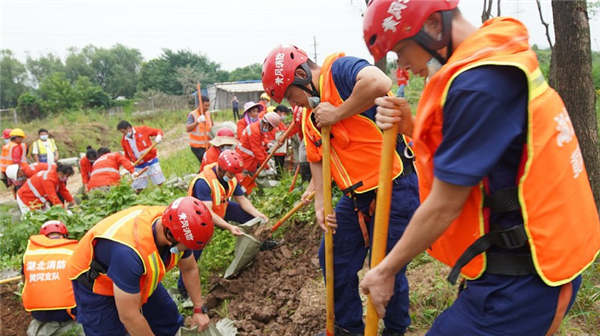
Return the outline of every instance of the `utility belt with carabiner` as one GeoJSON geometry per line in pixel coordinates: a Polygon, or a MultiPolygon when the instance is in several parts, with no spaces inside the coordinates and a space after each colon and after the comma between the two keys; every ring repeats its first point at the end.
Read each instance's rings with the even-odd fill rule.
{"type": "MultiPolygon", "coordinates": [[[[491,228],[489,232],[478,239],[466,249],[456,262],[447,279],[450,283],[455,284],[460,274],[462,268],[468,264],[471,260],[480,254],[486,252],[493,246],[508,250],[504,253],[487,253],[487,263],[485,272],[491,274],[518,276],[537,274],[530,251],[519,253],[509,253],[518,249],[527,249],[528,237],[523,223],[510,228],[504,229],[495,228],[494,225],[490,225],[491,228]]],[[[490,208],[492,214],[496,214],[506,212],[519,211],[520,207],[517,188],[507,188],[499,190],[491,196],[485,195],[483,208],[490,208]]]]}
{"type": "Polygon", "coordinates": [[[101,274],[106,274],[106,269],[99,264],[96,260],[92,260],[90,264],[90,269],[83,273],[76,279],[78,283],[87,289],[93,292],[93,289],[95,281],[101,274]]]}

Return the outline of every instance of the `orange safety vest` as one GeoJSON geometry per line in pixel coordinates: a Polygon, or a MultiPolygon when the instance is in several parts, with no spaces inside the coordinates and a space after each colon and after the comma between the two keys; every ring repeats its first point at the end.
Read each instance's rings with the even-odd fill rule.
{"type": "Polygon", "coordinates": [[[200,179],[204,179],[211,189],[212,207],[213,212],[222,218],[224,218],[229,201],[229,200],[238,184],[236,176],[228,182],[228,191],[221,184],[217,176],[213,170],[213,167],[217,166],[217,163],[213,163],[206,166],[201,173],[196,176],[191,182],[188,191],[188,196],[193,196],[194,187],[197,180],[200,179]]]}
{"type": "Polygon", "coordinates": [[[43,235],[35,235],[30,237],[26,251],[23,257],[23,270],[25,279],[22,294],[23,306],[27,312],[36,311],[60,310],[65,309],[69,312],[76,305],[71,282],[67,276],[66,271],[67,263],[78,244],[76,240],[64,239],[50,239],[43,235]]]}
{"type": "MultiPolygon", "coordinates": [[[[140,292],[142,299],[141,305],[147,302],[148,298],[155,290],[165,274],[177,264],[183,253],[172,254],[167,267],[163,263],[154,240],[152,229],[152,223],[161,216],[166,207],[162,206],[135,206],[112,215],[101,221],[89,230],[81,240],[73,254],[67,268],[68,276],[71,280],[75,280],[89,270],[94,259],[94,248],[96,239],[108,239],[125,245],[133,249],[143,262],[144,272],[140,279],[140,292]]],[[[113,287],[113,282],[106,274],[102,273],[95,280],[92,290],[95,294],[110,296],[114,296],[113,287]]]]}
{"type": "MultiPolygon", "coordinates": [[[[443,110],[446,97],[453,80],[463,72],[476,67],[493,65],[517,67],[527,75],[529,93],[528,122],[528,136],[522,164],[524,169],[518,178],[518,198],[535,269],[544,282],[550,286],[558,286],[570,282],[594,261],[600,246],[600,224],[578,142],[566,109],[559,95],[547,84],[539,67],[536,55],[529,47],[527,30],[520,22],[509,18],[496,18],[486,22],[483,26],[460,44],[447,63],[431,79],[425,88],[418,110],[414,140],[419,178],[421,201],[426,199],[431,190],[434,166],[433,157],[443,138],[443,110]]],[[[473,187],[460,215],[434,244],[429,251],[432,256],[452,267],[467,248],[489,231],[489,212],[483,210],[484,186],[482,182],[473,187]]],[[[486,268],[486,253],[481,253],[462,268],[463,277],[475,279],[481,276],[486,268]]]]}
{"type": "Polygon", "coordinates": [[[208,150],[204,153],[202,162],[201,163],[200,172],[202,172],[205,167],[210,164],[217,162],[219,157],[221,153],[221,151],[218,146],[213,146],[211,145],[208,150]]]}
{"type": "MultiPolygon", "coordinates": [[[[211,117],[209,112],[205,111],[206,122],[198,123],[195,129],[189,132],[189,146],[197,148],[207,148],[209,144],[209,132],[211,127],[213,126],[211,117]]],[[[195,109],[188,114],[192,114],[197,121],[200,115],[199,109],[195,109]]]]}
{"type": "MultiPolygon", "coordinates": [[[[14,164],[12,157],[12,152],[15,147],[19,145],[18,143],[12,141],[7,144],[3,146],[0,158],[0,171],[4,173],[9,165],[14,164]]],[[[22,154],[20,164],[26,164],[27,162],[26,156],[27,150],[27,145],[24,143],[19,144],[22,147],[22,154]]]]}
{"type": "MultiPolygon", "coordinates": [[[[381,157],[383,135],[381,131],[372,120],[362,114],[358,114],[341,121],[331,126],[331,169],[332,177],[340,189],[345,193],[363,193],[378,188],[379,168],[381,157]]],[[[321,133],[312,120],[312,110],[307,110],[302,116],[302,127],[308,162],[319,162],[322,158],[321,133]]],[[[331,69],[333,62],[339,58],[344,57],[344,53],[337,53],[327,57],[321,69],[320,82],[321,101],[330,103],[335,106],[340,106],[343,102],[333,80],[331,69]]],[[[393,177],[397,178],[403,172],[403,162],[395,151],[393,163],[393,177]]],[[[403,135],[402,141],[408,142],[403,135]]]]}

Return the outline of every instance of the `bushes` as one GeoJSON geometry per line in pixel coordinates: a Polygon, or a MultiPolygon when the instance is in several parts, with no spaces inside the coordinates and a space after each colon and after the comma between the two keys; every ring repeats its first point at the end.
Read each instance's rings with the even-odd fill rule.
{"type": "Polygon", "coordinates": [[[17,111],[21,119],[27,120],[40,119],[46,117],[45,111],[42,107],[42,105],[38,97],[28,92],[25,92],[18,97],[17,111]]]}

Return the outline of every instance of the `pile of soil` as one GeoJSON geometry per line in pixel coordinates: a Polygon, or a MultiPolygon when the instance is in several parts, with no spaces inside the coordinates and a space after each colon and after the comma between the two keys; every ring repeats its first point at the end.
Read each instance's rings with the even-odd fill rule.
{"type": "Polygon", "coordinates": [[[206,298],[207,306],[211,308],[218,308],[225,300],[229,300],[227,307],[228,317],[235,321],[240,335],[279,335],[314,335],[325,327],[325,294],[317,254],[322,231],[315,225],[303,223],[289,222],[291,226],[285,237],[285,244],[274,250],[259,252],[253,264],[238,274],[236,278],[227,280],[217,277],[210,279],[214,286],[206,298]]]}
{"type": "Polygon", "coordinates": [[[1,311],[0,335],[21,336],[26,336],[26,331],[32,317],[25,311],[19,298],[14,292],[18,291],[18,285],[15,284],[0,285],[1,295],[0,301],[1,311]]]}

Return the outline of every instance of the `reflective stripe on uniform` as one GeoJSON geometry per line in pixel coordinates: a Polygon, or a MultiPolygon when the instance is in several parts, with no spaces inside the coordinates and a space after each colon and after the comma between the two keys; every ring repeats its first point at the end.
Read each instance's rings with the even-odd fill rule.
{"type": "Polygon", "coordinates": [[[41,200],[43,204],[47,203],[47,201],[38,191],[33,184],[32,184],[30,179],[28,179],[27,182],[28,185],[31,190],[36,197],[41,200]]]}
{"type": "Polygon", "coordinates": [[[92,176],[98,173],[109,172],[113,172],[119,174],[120,174],[120,171],[114,168],[100,168],[92,171],[91,176],[92,176]]]}
{"type": "Polygon", "coordinates": [[[241,144],[236,147],[236,148],[249,155],[253,157],[255,157],[255,156],[253,152],[247,149],[245,149],[241,144]]]}

